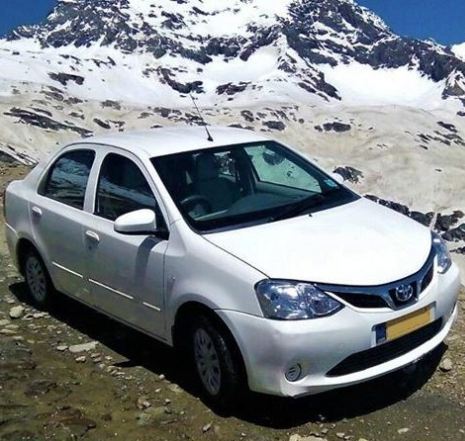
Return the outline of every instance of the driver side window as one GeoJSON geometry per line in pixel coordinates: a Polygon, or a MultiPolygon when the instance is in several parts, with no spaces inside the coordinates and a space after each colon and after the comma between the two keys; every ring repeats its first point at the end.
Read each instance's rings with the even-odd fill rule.
{"type": "Polygon", "coordinates": [[[95,214],[112,221],[116,220],[118,217],[127,213],[141,209],[150,209],[159,214],[156,201],[148,183],[138,166],[128,158],[114,153],[109,153],[105,158],[102,164],[99,177],[96,197],[95,214]]]}

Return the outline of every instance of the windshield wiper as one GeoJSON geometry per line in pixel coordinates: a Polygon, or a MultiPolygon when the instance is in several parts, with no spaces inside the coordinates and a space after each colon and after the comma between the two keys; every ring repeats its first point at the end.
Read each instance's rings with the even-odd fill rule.
{"type": "Polygon", "coordinates": [[[339,188],[334,188],[324,193],[312,195],[286,208],[278,214],[269,218],[271,222],[285,219],[297,216],[298,215],[303,214],[324,202],[330,194],[339,191],[339,188]]]}

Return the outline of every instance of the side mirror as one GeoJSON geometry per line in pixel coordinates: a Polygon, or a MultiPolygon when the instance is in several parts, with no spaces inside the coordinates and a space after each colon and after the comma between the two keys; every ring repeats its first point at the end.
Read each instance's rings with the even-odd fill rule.
{"type": "Polygon", "coordinates": [[[330,175],[337,183],[342,184],[344,183],[344,179],[343,176],[338,173],[331,173],[331,175],[330,175]]]}
{"type": "Polygon", "coordinates": [[[143,209],[131,212],[130,212],[117,218],[114,224],[114,230],[119,233],[129,235],[155,234],[157,231],[157,225],[156,214],[151,209],[143,209]]]}

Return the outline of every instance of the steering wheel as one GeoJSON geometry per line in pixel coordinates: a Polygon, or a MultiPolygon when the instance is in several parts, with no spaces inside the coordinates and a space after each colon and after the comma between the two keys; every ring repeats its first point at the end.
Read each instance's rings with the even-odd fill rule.
{"type": "Polygon", "coordinates": [[[212,210],[211,204],[209,200],[205,197],[199,194],[195,194],[187,197],[183,199],[180,203],[185,209],[189,211],[193,209],[196,205],[201,205],[204,209],[206,213],[210,213],[212,210]]]}

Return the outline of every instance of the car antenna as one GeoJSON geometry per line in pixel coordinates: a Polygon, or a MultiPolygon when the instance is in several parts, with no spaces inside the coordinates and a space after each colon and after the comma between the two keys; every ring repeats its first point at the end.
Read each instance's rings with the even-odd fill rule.
{"type": "Polygon", "coordinates": [[[207,139],[209,142],[213,142],[214,140],[209,130],[208,131],[208,126],[195,100],[195,99],[192,94],[188,94],[191,98],[197,112],[199,116],[202,121],[204,127],[207,134],[207,139]]]}

